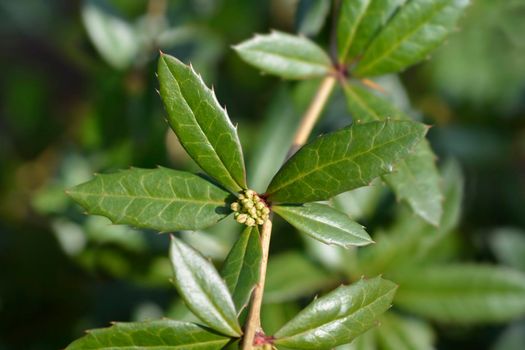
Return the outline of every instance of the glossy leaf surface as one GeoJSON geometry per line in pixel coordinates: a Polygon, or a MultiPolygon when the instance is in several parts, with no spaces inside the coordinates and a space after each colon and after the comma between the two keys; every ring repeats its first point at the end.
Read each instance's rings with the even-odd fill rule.
{"type": "Polygon", "coordinates": [[[178,350],[182,349],[191,350],[220,350],[230,339],[226,337],[213,333],[202,327],[192,323],[168,320],[158,320],[160,321],[125,323],[117,323],[110,328],[97,329],[88,331],[88,334],[69,345],[65,350],[129,350],[133,349],[178,350]]]}
{"type": "Polygon", "coordinates": [[[340,16],[338,22],[337,34],[338,44],[338,52],[339,62],[344,62],[362,52],[391,16],[392,14],[404,0],[342,0],[341,5],[340,16]]]}
{"type": "Polygon", "coordinates": [[[299,230],[324,243],[336,245],[346,248],[354,246],[360,246],[367,245],[373,242],[368,234],[361,225],[352,220],[345,214],[329,206],[318,203],[308,203],[303,205],[285,206],[274,206],[273,210],[291,224],[299,230]]]}
{"type": "Polygon", "coordinates": [[[316,44],[305,37],[292,35],[276,31],[270,34],[264,35],[259,35],[234,47],[244,61],[258,68],[263,72],[276,75],[288,79],[304,79],[324,76],[330,71],[331,63],[330,59],[326,53],[316,44]]]}
{"type": "Polygon", "coordinates": [[[236,192],[246,187],[244,160],[241,147],[236,128],[232,124],[225,110],[220,105],[215,96],[214,92],[206,86],[201,77],[191,67],[168,55],[162,54],[159,60],[158,69],[161,96],[168,115],[168,121],[182,145],[188,153],[202,169],[230,190],[236,192]]]}
{"type": "Polygon", "coordinates": [[[525,310],[525,275],[519,272],[505,268],[479,265],[468,265],[457,264],[453,265],[428,267],[411,271],[404,271],[392,277],[400,286],[395,302],[396,306],[413,313],[435,320],[443,322],[466,323],[506,321],[524,314],[525,310]]]}
{"type": "Polygon", "coordinates": [[[178,292],[192,312],[202,320],[209,327],[221,333],[229,336],[238,337],[242,332],[237,320],[237,315],[232,298],[224,281],[218,273],[213,265],[192,248],[173,236],[171,243],[170,256],[174,274],[174,278],[173,282],[178,292]]]}
{"type": "MultiPolygon", "coordinates": [[[[416,214],[435,226],[439,225],[443,211],[442,206],[443,196],[441,186],[441,180],[435,164],[435,157],[428,142],[425,140],[416,146],[414,152],[396,164],[394,173],[382,176],[384,180],[396,194],[399,199],[407,202],[416,214]]],[[[389,102],[358,86],[345,84],[344,89],[349,110],[354,118],[361,119],[365,121],[382,120],[389,118],[404,120],[411,119],[389,102]]]]}
{"type": "Polygon", "coordinates": [[[315,300],[284,326],[275,334],[277,345],[299,349],[330,349],[335,346],[348,343],[361,334],[376,325],[378,316],[390,308],[393,297],[397,287],[394,283],[378,277],[370,280],[361,280],[349,286],[342,286],[327,294],[315,300]]]}
{"type": "Polygon", "coordinates": [[[242,311],[249,301],[253,289],[258,281],[260,274],[260,264],[262,256],[262,249],[260,241],[258,226],[247,227],[233,246],[224,263],[221,271],[221,275],[225,281],[231,294],[238,313],[242,311]]]}
{"type": "Polygon", "coordinates": [[[412,148],[423,139],[427,129],[423,124],[406,121],[381,121],[361,124],[357,123],[336,132],[324,135],[316,139],[299,150],[293,157],[288,160],[274,177],[269,186],[267,192],[270,201],[275,202],[298,203],[325,200],[345,191],[367,185],[375,178],[392,171],[394,163],[408,155],[412,148]]]}
{"type": "Polygon", "coordinates": [[[229,212],[225,202],[229,194],[225,191],[201,177],[190,173],[163,168],[151,169],[143,169],[133,168],[110,174],[96,175],[94,179],[69,190],[68,194],[77,202],[84,207],[89,214],[106,216],[114,223],[154,229],[164,232],[186,229],[197,229],[210,226],[226,216],[229,212]]]}
{"type": "Polygon", "coordinates": [[[405,68],[422,60],[435,48],[441,43],[454,28],[458,19],[469,2],[468,0],[411,0],[399,9],[393,17],[374,39],[364,53],[354,72],[355,76],[372,76],[398,72],[405,68]]]}

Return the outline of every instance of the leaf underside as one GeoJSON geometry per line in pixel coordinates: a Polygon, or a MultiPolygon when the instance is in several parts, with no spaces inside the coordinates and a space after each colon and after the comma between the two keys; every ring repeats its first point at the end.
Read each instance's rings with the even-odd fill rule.
{"type": "Polygon", "coordinates": [[[335,346],[348,343],[361,334],[376,325],[378,316],[390,308],[397,286],[391,282],[377,277],[369,280],[361,280],[349,286],[342,286],[327,294],[315,300],[285,325],[275,334],[275,344],[296,349],[330,349],[335,346]]]}
{"type": "Polygon", "coordinates": [[[159,320],[153,321],[129,323],[117,323],[110,327],[88,331],[87,335],[75,341],[68,346],[65,350],[132,350],[141,349],[146,350],[150,349],[161,350],[220,350],[230,339],[226,337],[216,334],[198,325],[191,323],[169,320],[159,320]]]}
{"type": "Polygon", "coordinates": [[[89,214],[106,216],[115,224],[128,224],[138,227],[155,229],[162,232],[189,229],[197,229],[204,228],[213,224],[225,217],[230,212],[226,207],[226,200],[230,194],[206,180],[194,174],[162,168],[152,169],[145,169],[134,168],[111,174],[96,175],[93,180],[77,186],[67,192],[73,199],[86,209],[89,214]]]}
{"type": "Polygon", "coordinates": [[[237,315],[233,301],[225,283],[212,264],[192,248],[176,238],[172,237],[170,253],[170,257],[174,273],[174,278],[173,282],[177,290],[190,310],[208,326],[213,329],[223,334],[234,337],[238,337],[242,332],[237,320],[237,315]]]}
{"type": "MultiPolygon", "coordinates": [[[[443,199],[441,180],[435,162],[435,157],[427,140],[424,140],[415,147],[414,152],[401,161],[397,162],[393,173],[383,176],[383,179],[395,193],[399,200],[406,201],[416,214],[435,226],[439,225],[443,211],[442,205],[443,199]]],[[[411,119],[389,102],[379,97],[359,86],[344,84],[344,89],[348,107],[353,117],[366,122],[384,120],[388,118],[403,120],[411,119]]]]}
{"type": "Polygon", "coordinates": [[[215,96],[214,92],[206,86],[201,77],[190,67],[171,56],[162,54],[159,60],[158,73],[161,96],[168,115],[168,121],[184,148],[200,167],[229,190],[236,192],[246,187],[244,159],[236,128],[232,125],[226,112],[220,105],[215,96]]]}
{"type": "Polygon", "coordinates": [[[274,31],[270,34],[266,35],[258,35],[234,47],[242,59],[248,63],[258,68],[263,72],[276,75],[286,79],[305,79],[325,76],[330,71],[331,63],[330,59],[323,49],[306,37],[292,35],[276,31],[274,31]]]}
{"type": "Polygon", "coordinates": [[[220,273],[224,280],[231,294],[238,314],[245,308],[249,301],[252,291],[259,279],[260,273],[260,265],[262,257],[262,249],[259,236],[258,226],[246,227],[246,228],[232,248],[225,261],[220,273]]]}
{"type": "Polygon", "coordinates": [[[299,150],[293,157],[288,160],[274,177],[269,186],[267,192],[269,200],[273,202],[290,203],[303,203],[313,201],[326,200],[342,192],[367,185],[375,178],[393,171],[393,163],[408,155],[412,148],[423,139],[428,128],[422,124],[408,121],[388,121],[364,123],[355,123],[351,126],[330,134],[323,135],[299,150]]]}
{"type": "Polygon", "coordinates": [[[373,242],[367,233],[361,225],[352,220],[345,214],[329,206],[318,203],[308,203],[303,205],[287,206],[274,206],[273,210],[291,224],[299,230],[324,243],[337,245],[345,248],[349,248],[353,246],[364,246],[373,242]]]}

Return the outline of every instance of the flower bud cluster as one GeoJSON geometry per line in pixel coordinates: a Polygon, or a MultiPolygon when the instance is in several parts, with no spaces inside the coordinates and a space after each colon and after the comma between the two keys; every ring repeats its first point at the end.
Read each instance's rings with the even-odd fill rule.
{"type": "Polygon", "coordinates": [[[234,213],[234,217],[237,222],[249,226],[262,225],[269,217],[270,210],[264,201],[259,197],[255,191],[249,189],[238,195],[238,201],[232,203],[231,208],[234,213]]]}

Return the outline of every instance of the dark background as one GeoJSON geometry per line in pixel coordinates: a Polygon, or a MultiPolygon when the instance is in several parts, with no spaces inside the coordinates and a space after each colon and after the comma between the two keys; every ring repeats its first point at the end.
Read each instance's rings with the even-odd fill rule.
{"type": "MultiPolygon", "coordinates": [[[[123,63],[110,63],[87,33],[82,1],[0,0],[0,349],[60,349],[82,334],[83,329],[105,326],[113,320],[126,321],[171,314],[175,293],[167,280],[170,268],[166,266],[167,236],[107,225],[104,221],[86,218],[63,194],[63,189],[88,179],[92,174],[132,166],[149,167],[160,165],[183,169],[196,169],[167,131],[155,76],[156,45],[144,38],[137,54],[123,63]]],[[[509,227],[522,235],[525,224],[525,1],[477,0],[467,11],[458,31],[427,61],[400,75],[413,106],[432,127],[429,137],[440,159],[456,158],[465,172],[466,190],[461,232],[467,258],[479,261],[495,261],[490,245],[493,234],[509,227]]],[[[165,51],[193,64],[208,84],[213,84],[219,100],[227,106],[229,115],[238,126],[247,155],[274,95],[281,86],[294,84],[263,75],[240,60],[230,46],[272,28],[295,32],[295,1],[249,1],[217,0],[169,1],[165,12],[160,1],[113,1],[105,2],[105,8],[131,23],[158,16],[159,6],[168,23],[141,24],[142,33],[164,26],[176,28],[180,31],[165,43],[165,51]]],[[[441,347],[448,349],[488,349],[504,327],[500,325],[463,330],[444,328],[441,347]]],[[[323,124],[350,122],[343,109],[330,108],[323,124]]],[[[318,42],[326,45],[327,27],[317,37],[318,42]]],[[[295,242],[278,239],[279,250],[295,242]]]]}

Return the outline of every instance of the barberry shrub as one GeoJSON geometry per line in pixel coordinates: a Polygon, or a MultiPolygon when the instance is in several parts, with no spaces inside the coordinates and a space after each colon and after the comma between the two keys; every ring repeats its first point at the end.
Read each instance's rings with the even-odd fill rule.
{"type": "MultiPolygon", "coordinates": [[[[432,317],[440,313],[445,321],[453,310],[434,308],[442,301],[432,302],[431,288],[464,283],[466,288],[514,291],[513,297],[525,294],[525,283],[523,278],[485,268],[454,266],[444,269],[413,270],[409,275],[399,272],[418,263],[417,256],[405,256],[402,249],[393,250],[378,237],[378,248],[362,255],[349,270],[354,283],[342,285],[318,297],[274,333],[265,332],[261,324],[261,306],[263,302],[274,213],[314,240],[351,251],[374,242],[363,226],[332,204],[333,198],[381,179],[412,212],[418,225],[428,231],[419,247],[421,255],[430,249],[435,241],[451,228],[457,217],[459,203],[458,176],[449,176],[444,186],[435,162],[435,156],[425,136],[429,127],[414,120],[372,90],[380,88],[370,78],[399,72],[427,57],[453,30],[468,0],[342,0],[332,12],[335,18],[331,46],[338,49],[329,53],[307,37],[277,32],[257,36],[233,47],[243,60],[266,73],[292,80],[322,79],[321,83],[294,135],[289,135],[291,146],[285,159],[271,179],[265,191],[258,192],[249,187],[241,142],[235,127],[209,87],[192,67],[162,52],[158,62],[159,92],[167,113],[167,120],[184,149],[204,172],[199,174],[165,168],[124,170],[110,174],[99,174],[92,180],[69,190],[68,194],[90,214],[108,217],[114,223],[169,232],[206,229],[231,215],[244,228],[219,270],[196,250],[174,235],[171,239],[170,255],[175,288],[189,309],[201,321],[194,323],[167,319],[132,323],[117,323],[109,328],[93,330],[69,346],[67,350],[84,349],[329,349],[351,343],[370,348],[376,333],[366,332],[380,322],[403,329],[409,322],[388,311],[391,306],[399,283],[424,290],[418,296],[403,291],[395,300],[406,310],[432,317]],[[343,91],[354,122],[349,126],[307,141],[331,93],[337,86],[343,91]],[[389,269],[394,282],[378,276],[389,269]]],[[[505,319],[523,311],[525,304],[515,299],[495,316],[478,311],[486,320],[505,319]]],[[[398,238],[412,249],[421,230],[406,230],[398,238]]],[[[478,300],[472,304],[472,311],[481,304],[478,300]]]]}

